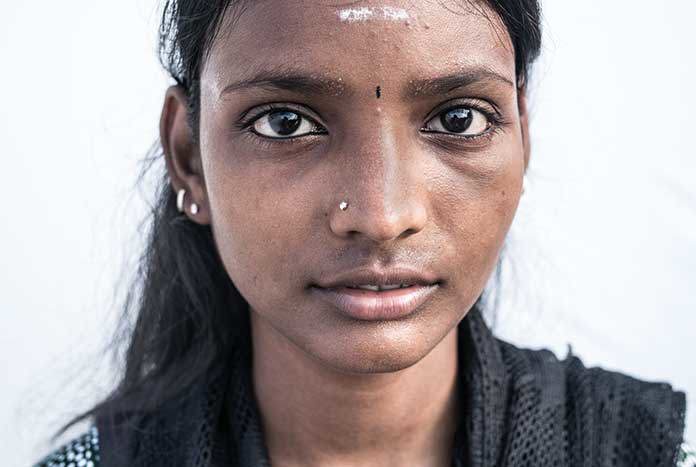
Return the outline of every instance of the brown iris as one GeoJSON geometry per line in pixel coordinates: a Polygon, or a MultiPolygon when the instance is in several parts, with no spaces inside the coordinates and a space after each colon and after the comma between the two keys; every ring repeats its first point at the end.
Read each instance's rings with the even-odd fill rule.
{"type": "Polygon", "coordinates": [[[286,110],[272,112],[268,116],[268,122],[273,131],[283,136],[288,136],[295,132],[299,127],[302,120],[301,116],[294,112],[286,110]]]}
{"type": "Polygon", "coordinates": [[[471,109],[459,107],[460,108],[451,109],[441,114],[440,119],[443,127],[448,131],[455,133],[462,133],[470,127],[473,121],[473,113],[471,109]]]}

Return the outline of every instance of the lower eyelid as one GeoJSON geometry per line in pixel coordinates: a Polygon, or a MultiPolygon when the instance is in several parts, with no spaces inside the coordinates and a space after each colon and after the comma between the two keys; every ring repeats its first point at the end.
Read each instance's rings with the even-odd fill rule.
{"type": "Polygon", "coordinates": [[[287,142],[299,140],[304,139],[311,139],[326,135],[323,133],[306,133],[299,135],[295,136],[283,137],[269,137],[252,131],[253,135],[260,139],[267,140],[274,142],[287,142]]]}
{"type": "Polygon", "coordinates": [[[491,124],[491,126],[483,132],[475,135],[466,135],[425,130],[421,130],[422,133],[426,135],[426,137],[434,139],[445,139],[457,142],[457,141],[468,142],[466,141],[474,142],[488,139],[489,140],[493,138],[502,129],[499,125],[491,124]]]}
{"type": "Polygon", "coordinates": [[[251,138],[251,142],[255,144],[270,145],[275,145],[314,144],[319,141],[326,133],[307,133],[299,136],[283,137],[276,138],[263,135],[255,131],[252,126],[242,131],[242,133],[244,138],[251,138]]]}

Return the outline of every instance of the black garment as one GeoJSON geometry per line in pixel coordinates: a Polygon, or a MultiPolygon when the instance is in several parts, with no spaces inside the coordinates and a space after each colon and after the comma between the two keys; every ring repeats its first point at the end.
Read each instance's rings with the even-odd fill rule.
{"type": "MultiPolygon", "coordinates": [[[[684,428],[685,395],[666,384],[641,381],[625,375],[596,368],[585,368],[579,358],[570,355],[560,362],[550,351],[520,349],[493,336],[475,307],[459,325],[460,386],[463,410],[455,441],[455,465],[462,467],[516,467],[675,466],[684,428]]],[[[108,467],[123,466],[252,467],[269,465],[250,375],[250,352],[248,340],[238,346],[227,367],[220,367],[207,383],[197,388],[185,399],[144,417],[113,420],[98,419],[101,465],[108,467]]]]}

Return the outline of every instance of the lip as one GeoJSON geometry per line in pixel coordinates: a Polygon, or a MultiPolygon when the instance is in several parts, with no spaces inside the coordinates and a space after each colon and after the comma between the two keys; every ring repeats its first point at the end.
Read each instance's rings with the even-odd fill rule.
{"type": "Polygon", "coordinates": [[[378,321],[402,319],[415,312],[438,288],[439,284],[425,285],[417,285],[393,290],[374,291],[344,287],[328,288],[312,287],[312,291],[321,299],[337,308],[344,314],[354,319],[366,321],[378,321]]]}
{"type": "Polygon", "coordinates": [[[406,267],[395,267],[387,269],[380,269],[372,267],[355,269],[343,272],[311,286],[311,290],[322,300],[332,305],[344,314],[355,319],[369,321],[401,319],[413,313],[432,296],[439,287],[440,283],[435,275],[427,271],[421,271],[406,267]],[[365,284],[385,286],[385,285],[406,284],[411,286],[392,290],[376,291],[350,288],[352,286],[365,284]]]}

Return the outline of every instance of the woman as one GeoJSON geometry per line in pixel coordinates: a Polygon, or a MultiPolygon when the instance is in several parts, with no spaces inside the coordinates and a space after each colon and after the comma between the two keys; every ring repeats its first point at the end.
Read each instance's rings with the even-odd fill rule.
{"type": "Polygon", "coordinates": [[[519,201],[530,156],[526,88],[529,68],[540,49],[540,12],[535,0],[412,2],[253,1],[247,0],[209,2],[170,0],[165,9],[161,45],[165,65],[178,84],[167,91],[159,129],[166,168],[131,309],[135,311],[122,381],[112,395],[89,413],[95,426],[88,434],[45,459],[40,465],[325,466],[435,466],[688,465],[686,448],[682,447],[685,397],[666,384],[646,382],[596,368],[588,369],[572,354],[561,361],[548,351],[526,351],[494,338],[481,317],[481,296],[498,258],[519,201]]]}

